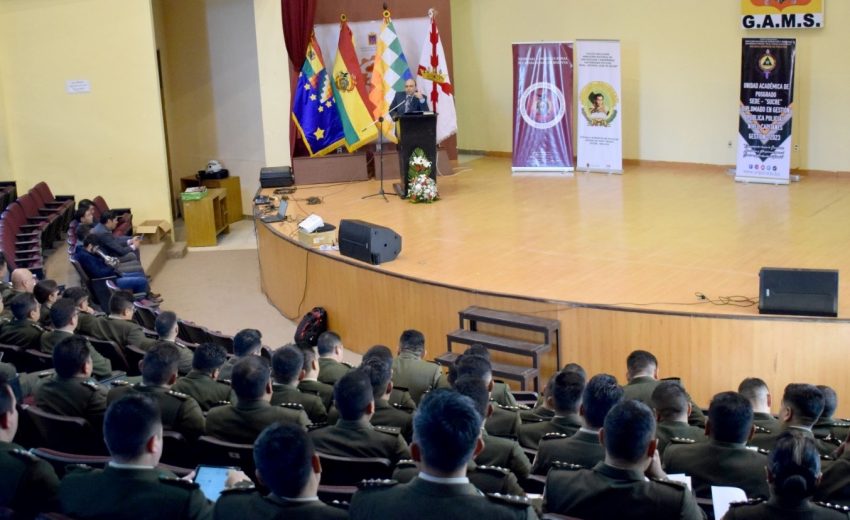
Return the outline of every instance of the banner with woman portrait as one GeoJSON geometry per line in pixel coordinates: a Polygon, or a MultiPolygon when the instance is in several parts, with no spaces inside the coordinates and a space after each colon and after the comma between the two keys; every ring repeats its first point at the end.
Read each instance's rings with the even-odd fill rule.
{"type": "Polygon", "coordinates": [[[578,150],[577,167],[580,171],[592,171],[610,173],[622,173],[621,83],[620,60],[620,42],[613,40],[579,40],[577,61],[578,73],[578,88],[577,109],[579,113],[577,125],[577,146],[578,150]]]}

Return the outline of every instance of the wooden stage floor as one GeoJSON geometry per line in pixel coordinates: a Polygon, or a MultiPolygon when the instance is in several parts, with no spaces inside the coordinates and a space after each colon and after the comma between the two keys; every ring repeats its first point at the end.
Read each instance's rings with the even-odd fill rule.
{"type": "MultiPolygon", "coordinates": [[[[736,183],[721,166],[654,164],[629,166],[623,176],[579,173],[571,177],[512,177],[508,159],[484,157],[461,164],[460,172],[438,179],[442,201],[415,205],[397,198],[361,198],[379,190],[377,181],[320,186],[301,186],[291,199],[288,213],[300,219],[312,212],[336,226],[341,219],[359,219],[392,228],[403,237],[402,253],[396,260],[377,267],[299,245],[295,224],[257,224],[263,291],[285,316],[296,320],[314,305],[328,307],[332,328],[340,332],[347,346],[360,353],[377,343],[394,346],[402,329],[421,329],[428,339],[428,357],[444,352],[445,335],[457,327],[457,312],[470,304],[555,318],[562,322],[561,360],[582,363],[589,373],[608,372],[623,380],[627,352],[644,347],[659,356],[661,377],[680,376],[697,402],[706,405],[715,392],[732,389],[745,377],[763,377],[778,397],[786,383],[804,381],[833,386],[841,396],[850,396],[850,379],[844,372],[850,340],[850,304],[846,277],[839,284],[839,319],[760,316],[756,306],[713,305],[694,296],[700,292],[715,301],[733,296],[757,299],[760,267],[828,268],[850,273],[850,175],[817,173],[789,186],[736,183]],[[321,197],[321,205],[307,206],[306,197],[321,197]]],[[[553,352],[543,363],[543,380],[557,369],[553,352]]],[[[839,413],[850,414],[850,397],[840,402],[839,413]]],[[[384,182],[390,192],[394,179],[384,182]]]]}

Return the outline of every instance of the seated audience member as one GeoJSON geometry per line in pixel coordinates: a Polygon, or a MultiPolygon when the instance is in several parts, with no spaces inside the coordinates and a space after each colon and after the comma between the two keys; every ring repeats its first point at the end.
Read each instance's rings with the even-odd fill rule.
{"type": "Polygon", "coordinates": [[[10,289],[4,295],[3,302],[8,308],[11,299],[20,294],[26,293],[30,294],[32,293],[37,282],[35,275],[32,272],[25,268],[17,268],[10,274],[10,289]]]}
{"type": "Polygon", "coordinates": [[[576,465],[589,469],[604,460],[605,452],[599,438],[599,432],[610,409],[623,400],[623,391],[614,376],[606,374],[597,374],[590,379],[584,389],[579,413],[583,420],[583,425],[572,437],[561,434],[548,434],[542,438],[532,468],[532,474],[546,475],[555,461],[576,465]]]}
{"type": "MultiPolygon", "coordinates": [[[[90,335],[98,339],[113,341],[122,347],[130,345],[146,350],[155,344],[156,340],[146,337],[142,327],[132,320],[135,310],[132,298],[127,293],[115,292],[109,300],[109,315],[105,317],[100,317],[90,324],[90,335]]],[[[175,351],[179,352],[175,346],[175,351]]]]}
{"type": "Polygon", "coordinates": [[[300,380],[298,384],[298,388],[301,392],[316,395],[321,399],[326,410],[330,410],[333,402],[333,386],[318,381],[319,368],[318,355],[315,347],[307,345],[298,347],[304,358],[304,362],[303,367],[304,375],[300,380]]]}
{"type": "Polygon", "coordinates": [[[738,392],[748,400],[753,408],[754,416],[753,422],[757,432],[766,433],[774,433],[780,430],[781,426],[777,418],[771,414],[772,399],[771,394],[767,385],[762,379],[756,378],[745,378],[739,385],[738,392]]]}
{"type": "Polygon", "coordinates": [[[139,248],[141,241],[136,237],[117,237],[112,234],[117,226],[120,216],[111,210],[107,210],[100,215],[99,223],[91,229],[91,233],[98,237],[100,247],[104,249],[106,253],[123,261],[136,261],[140,260],[139,253],[139,248]]]}
{"type": "Polygon", "coordinates": [[[467,463],[482,449],[481,430],[482,418],[471,399],[449,390],[439,389],[428,393],[423,399],[415,417],[413,455],[420,465],[420,475],[407,484],[398,484],[394,481],[364,482],[352,500],[349,514],[352,519],[401,518],[411,516],[423,520],[437,519],[443,520],[477,518],[500,519],[533,519],[537,517],[526,498],[509,496],[485,496],[471,484],[467,476],[467,463]]]}
{"type": "Polygon", "coordinates": [[[0,251],[0,300],[4,303],[11,299],[13,288],[11,283],[6,281],[7,277],[9,274],[8,269],[8,265],[4,251],[0,251]]]}
{"type": "MultiPolygon", "coordinates": [[[[550,420],[554,415],[554,410],[545,407],[545,386],[544,391],[539,395],[534,408],[530,410],[521,410],[520,414],[523,422],[538,422],[541,420],[550,420]]],[[[586,372],[582,366],[573,362],[571,362],[564,365],[560,372],[574,372],[579,374],[587,381],[587,376],[586,372]]],[[[553,377],[558,374],[553,374],[553,377]]]]}
{"type": "Polygon", "coordinates": [[[91,379],[92,371],[91,349],[88,342],[81,336],[70,335],[57,344],[53,351],[53,362],[56,373],[54,378],[43,383],[36,392],[36,406],[50,413],[66,416],[85,418],[96,431],[100,431],[107,402],[107,390],[91,379]]]}
{"type": "Polygon", "coordinates": [[[192,370],[186,375],[177,379],[172,387],[174,391],[188,395],[196,400],[203,411],[208,411],[213,407],[230,403],[232,389],[230,385],[216,379],[220,369],[227,359],[224,347],[211,343],[203,343],[193,352],[192,370]]]}
{"type": "Polygon", "coordinates": [[[192,367],[193,353],[191,349],[177,342],[177,338],[179,330],[178,318],[175,312],[169,311],[162,311],[156,316],[154,327],[159,341],[164,341],[175,345],[180,353],[180,361],[178,365],[178,374],[183,375],[188,374],[192,367]]]}
{"type": "Polygon", "coordinates": [[[704,430],[688,424],[687,420],[691,411],[691,407],[687,394],[677,381],[662,381],[655,388],[652,394],[651,403],[655,411],[657,420],[656,435],[658,439],[658,448],[659,454],[663,455],[665,449],[672,443],[682,443],[691,444],[704,441],[705,437],[704,430]]]}
{"type": "MultiPolygon", "coordinates": [[[[501,381],[494,380],[491,392],[491,399],[501,406],[513,410],[517,409],[517,403],[508,385],[501,381]]],[[[476,355],[483,357],[492,364],[490,352],[487,348],[479,344],[472,344],[463,354],[476,355]]]]}
{"type": "Polygon", "coordinates": [[[545,485],[544,511],[586,519],[659,519],[663,518],[693,520],[703,519],[704,515],[686,486],[677,482],[668,481],[661,467],[656,448],[654,414],[647,405],[635,400],[626,400],[613,407],[606,416],[600,436],[605,448],[605,460],[590,469],[583,469],[578,466],[555,466],[549,471],[545,485]]]}
{"type": "Polygon", "coordinates": [[[114,257],[110,257],[97,248],[98,237],[89,233],[86,226],[81,226],[78,230],[79,242],[72,256],[90,279],[115,277],[114,282],[118,287],[136,294],[143,294],[154,303],[159,303],[163,300],[156,294],[150,292],[150,288],[147,278],[140,265],[127,265],[115,264],[114,257]]]}
{"type": "Polygon", "coordinates": [[[816,498],[821,501],[841,505],[841,506],[850,507],[850,449],[847,449],[849,442],[845,439],[838,448],[835,453],[836,460],[835,460],[824,465],[822,479],[816,490],[816,498]]]}
{"type": "Polygon", "coordinates": [[[815,519],[848,518],[848,508],[841,506],[836,506],[813,502],[811,498],[815,493],[821,480],[820,457],[814,439],[798,429],[783,431],[777,438],[770,454],[767,469],[767,479],[770,485],[771,496],[768,500],[758,499],[740,503],[733,503],[723,518],[728,520],[745,519],[766,519],[797,518],[815,519]]]}
{"type": "MultiPolygon", "coordinates": [[[[395,408],[412,415],[416,408],[416,403],[409,392],[404,388],[396,388],[394,383],[388,400],[389,404],[395,408]]],[[[361,364],[366,362],[370,359],[377,358],[388,364],[392,367],[393,361],[392,351],[387,347],[383,345],[374,345],[364,353],[361,360],[361,364]]]]}
{"type": "Polygon", "coordinates": [[[421,399],[423,394],[437,387],[442,371],[436,363],[423,360],[426,353],[424,335],[416,330],[406,330],[400,335],[398,350],[398,355],[393,361],[393,373],[392,380],[394,387],[400,387],[406,389],[417,404],[421,399]]]}
{"type": "Polygon", "coordinates": [[[12,442],[17,432],[19,418],[15,396],[4,374],[0,373],[0,512],[6,507],[17,514],[16,518],[31,518],[40,512],[54,511],[58,508],[57,495],[59,480],[51,465],[33,455],[20,446],[12,442]]]}
{"type": "Polygon", "coordinates": [[[310,434],[317,451],[333,455],[353,457],[379,457],[389,459],[394,466],[400,459],[411,458],[408,446],[398,429],[371,425],[370,420],[375,411],[373,392],[369,377],[364,371],[353,370],[345,374],[334,386],[334,401],[341,418],[334,424],[312,430],[310,434]]]}
{"type": "Polygon", "coordinates": [[[77,227],[81,225],[94,226],[94,207],[91,200],[87,199],[83,199],[78,202],[78,206],[68,227],[66,241],[68,245],[68,254],[72,256],[78,242],[76,232],[77,227]]]}
{"type": "Polygon", "coordinates": [[[323,383],[333,385],[352,368],[349,364],[343,362],[344,346],[339,335],[330,331],[326,331],[320,335],[317,341],[317,349],[319,357],[319,373],[318,380],[323,383]]]}
{"type": "MultiPolygon", "coordinates": [[[[492,367],[488,358],[477,355],[469,355],[465,353],[457,358],[449,374],[448,380],[453,384],[456,379],[469,375],[479,378],[485,383],[491,392],[495,385],[492,376],[492,367]]],[[[489,435],[518,439],[521,422],[517,409],[513,407],[505,407],[494,402],[493,412],[485,421],[485,429],[489,435]]]]}
{"type": "MultiPolygon", "coordinates": [[[[78,324],[78,319],[79,312],[74,301],[68,298],[62,298],[54,304],[50,311],[50,317],[53,330],[47,331],[41,336],[41,352],[52,354],[56,345],[66,338],[73,336],[78,324]]],[[[92,363],[92,374],[95,379],[102,379],[109,377],[112,372],[111,361],[98,352],[85,340],[89,347],[92,363]]]]}
{"type": "Polygon", "coordinates": [[[75,332],[79,334],[90,335],[92,324],[96,321],[98,317],[105,314],[95,310],[90,306],[90,296],[86,288],[80,287],[68,287],[63,294],[63,298],[67,298],[73,300],[76,306],[78,313],[78,324],[75,332]]]}
{"type": "Polygon", "coordinates": [[[668,473],[684,473],[692,477],[692,488],[699,498],[711,498],[711,486],[731,486],[743,489],[749,498],[769,497],[769,488],[765,479],[764,470],[768,462],[765,454],[747,448],[746,444],[753,434],[752,417],[753,413],[749,401],[740,394],[733,392],[725,392],[715,395],[710,404],[706,432],[710,441],[691,445],[683,444],[671,444],[662,456],[663,466],[668,473]]]}
{"type": "Polygon", "coordinates": [[[275,406],[271,405],[272,387],[270,376],[270,369],[266,361],[258,356],[249,356],[240,360],[232,370],[232,388],[237,398],[236,403],[213,408],[209,411],[206,421],[206,434],[228,442],[244,444],[252,444],[263,429],[275,422],[295,424],[305,428],[310,422],[301,405],[290,403],[275,406]]]}
{"type": "MultiPolygon", "coordinates": [[[[652,393],[660,382],[658,378],[658,360],[652,353],[642,350],[634,350],[627,358],[627,383],[624,387],[626,400],[635,399],[652,406],[652,393]]],[[[691,405],[691,411],[688,418],[688,423],[703,428],[705,423],[705,417],[701,409],[688,398],[691,405]]]]}
{"type": "Polygon", "coordinates": [[[226,361],[219,372],[218,379],[229,381],[234,365],[243,358],[250,356],[259,356],[262,348],[262,335],[260,331],[256,329],[242,329],[233,337],[233,344],[234,356],[226,361]]]}
{"type": "Polygon", "coordinates": [[[285,403],[296,403],[301,405],[312,423],[316,424],[328,422],[328,414],[320,397],[314,394],[301,392],[298,388],[299,379],[304,375],[304,353],[294,344],[289,344],[273,352],[272,358],[273,390],[271,405],[279,405],[285,403]]]}
{"type": "Polygon", "coordinates": [[[24,293],[16,295],[8,303],[14,319],[0,327],[0,343],[18,346],[28,349],[39,350],[41,345],[41,339],[44,329],[37,323],[40,316],[40,306],[31,293],[24,293]]]}
{"type": "Polygon", "coordinates": [[[365,370],[370,379],[375,406],[375,411],[370,421],[373,425],[398,428],[405,439],[409,443],[412,438],[412,429],[413,419],[411,414],[394,407],[388,402],[393,389],[391,378],[392,372],[391,361],[384,359],[373,357],[363,362],[356,370],[365,370]]]}
{"type": "Polygon", "coordinates": [[[163,426],[169,430],[177,431],[190,440],[194,440],[204,432],[205,421],[199,405],[191,396],[170,389],[177,379],[177,364],[179,360],[179,353],[173,345],[160,341],[147,351],[141,363],[142,382],[134,385],[117,380],[107,396],[107,402],[111,403],[128,394],[143,394],[153,399],[160,407],[163,426]]]}
{"type": "Polygon", "coordinates": [[[111,459],[105,469],[96,469],[86,466],[78,466],[66,475],[60,484],[59,493],[62,513],[77,519],[152,520],[209,518],[212,506],[196,483],[166,475],[157,468],[163,449],[161,411],[154,400],[142,395],[127,395],[110,404],[104,419],[104,437],[111,459]]]}
{"type": "Polygon", "coordinates": [[[577,432],[582,426],[582,421],[579,412],[585,380],[581,375],[573,372],[559,372],[552,378],[547,386],[547,404],[554,408],[555,414],[551,420],[524,424],[520,425],[519,442],[523,447],[537,450],[541,438],[548,433],[558,433],[571,436],[577,432]]]}
{"type": "Polygon", "coordinates": [[[37,282],[33,290],[33,294],[40,305],[40,316],[37,322],[43,327],[47,327],[51,326],[49,313],[52,306],[59,299],[60,295],[59,286],[55,280],[46,279],[37,282]]]}
{"type": "Polygon", "coordinates": [[[214,518],[218,520],[228,520],[236,518],[243,520],[263,520],[273,518],[299,518],[321,520],[345,519],[349,517],[345,511],[322,503],[317,496],[321,475],[321,466],[309,436],[300,427],[290,424],[274,423],[263,430],[254,445],[254,458],[256,466],[256,477],[261,484],[271,491],[265,497],[253,488],[236,488],[225,490],[215,505],[214,518]]]}
{"type": "Polygon", "coordinates": [[[815,444],[821,454],[828,455],[835,451],[835,446],[828,443],[822,443],[816,440],[812,431],[813,426],[823,411],[824,405],[824,395],[815,385],[807,384],[792,383],[787,385],[784,391],[779,415],[780,429],[771,433],[756,433],[751,440],[750,445],[770,451],[781,433],[789,429],[799,430],[805,436],[815,440],[815,444]]]}
{"type": "Polygon", "coordinates": [[[846,420],[840,420],[833,418],[838,405],[838,396],[834,389],[825,385],[818,385],[818,387],[824,395],[824,409],[812,430],[816,438],[838,446],[846,439],[850,430],[850,423],[846,420]]]}

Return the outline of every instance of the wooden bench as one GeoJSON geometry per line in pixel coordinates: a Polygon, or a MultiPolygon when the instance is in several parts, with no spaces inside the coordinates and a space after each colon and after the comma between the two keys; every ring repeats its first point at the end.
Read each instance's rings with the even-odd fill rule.
{"type": "MultiPolygon", "coordinates": [[[[515,365],[499,363],[492,363],[492,374],[496,377],[518,381],[523,391],[539,376],[539,369],[532,367],[527,367],[515,365]]],[[[436,358],[435,361],[442,366],[447,366],[452,365],[459,356],[459,354],[454,352],[447,352],[436,358]]]]}

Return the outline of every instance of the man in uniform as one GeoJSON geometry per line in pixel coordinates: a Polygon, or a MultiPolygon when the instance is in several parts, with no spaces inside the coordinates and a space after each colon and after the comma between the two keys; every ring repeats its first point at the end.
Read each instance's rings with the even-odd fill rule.
{"type": "Polygon", "coordinates": [[[393,361],[393,373],[392,380],[394,387],[400,387],[406,389],[417,404],[420,402],[423,394],[436,387],[443,372],[437,364],[423,359],[426,353],[424,335],[416,330],[405,330],[400,337],[397,357],[393,361]]]}
{"type": "Polygon", "coordinates": [[[711,486],[733,486],[744,490],[748,498],[769,498],[770,491],[765,476],[765,471],[768,461],[766,454],[747,449],[746,442],[753,436],[752,418],[753,414],[751,405],[746,398],[736,392],[725,392],[715,395],[710,404],[706,432],[710,441],[691,445],[681,444],[671,444],[661,457],[665,470],[670,473],[684,473],[692,477],[692,488],[699,498],[711,498],[711,486]]]}
{"type": "Polygon", "coordinates": [[[90,325],[90,335],[98,339],[112,341],[123,347],[130,345],[138,347],[145,351],[152,347],[157,341],[151,338],[147,338],[141,326],[133,321],[133,316],[135,309],[132,297],[123,291],[114,293],[111,297],[109,303],[109,315],[105,317],[100,317],[90,325]]]}
{"type": "Polygon", "coordinates": [[[677,381],[661,381],[655,388],[651,397],[651,404],[655,410],[657,422],[656,435],[658,439],[658,454],[663,455],[665,448],[676,439],[680,442],[689,443],[701,442],[705,440],[704,430],[688,424],[687,420],[691,411],[691,407],[687,394],[677,381]]]}
{"type": "MultiPolygon", "coordinates": [[[[53,305],[50,311],[50,318],[54,329],[44,332],[41,338],[41,352],[52,354],[56,345],[66,338],[73,336],[78,324],[78,318],[79,312],[74,301],[68,298],[62,298],[53,305]]],[[[112,366],[111,361],[98,352],[85,340],[89,347],[92,363],[92,376],[99,380],[109,377],[112,373],[112,366]]]]}
{"type": "Polygon", "coordinates": [[[478,355],[468,355],[464,353],[455,362],[449,378],[452,385],[458,379],[466,376],[470,376],[480,379],[487,387],[493,402],[492,413],[485,419],[485,429],[489,435],[518,439],[521,421],[516,407],[505,407],[493,401],[492,391],[495,386],[492,376],[492,366],[486,357],[478,355]]]}
{"type": "Polygon", "coordinates": [[[230,385],[216,379],[221,367],[225,362],[227,358],[224,347],[211,343],[203,343],[193,352],[192,369],[188,374],[177,379],[171,390],[188,395],[196,400],[201,408],[205,412],[216,406],[230,404],[232,391],[230,385]]]}
{"type": "Polygon", "coordinates": [[[298,384],[298,389],[302,392],[319,396],[326,410],[330,410],[333,400],[333,386],[318,381],[319,367],[318,355],[315,348],[310,346],[299,347],[304,358],[304,362],[303,367],[304,375],[300,380],[298,384]]]}
{"type": "Polygon", "coordinates": [[[830,455],[835,451],[836,446],[815,439],[812,428],[824,409],[824,396],[820,389],[814,385],[809,384],[791,383],[786,386],[783,395],[779,417],[780,427],[777,431],[769,433],[755,433],[750,444],[768,451],[772,450],[777,439],[782,432],[788,429],[798,430],[806,437],[813,439],[821,455],[830,455]]]}
{"type": "Polygon", "coordinates": [[[51,325],[49,313],[53,305],[60,297],[59,285],[55,280],[45,279],[37,282],[33,290],[33,294],[40,305],[40,314],[38,322],[42,327],[48,327],[51,325]]]}
{"type": "Polygon", "coordinates": [[[163,426],[158,405],[147,396],[137,394],[124,396],[110,405],[105,416],[104,438],[112,459],[104,470],[81,466],[67,474],[60,484],[59,497],[63,513],[77,519],[106,518],[117,520],[200,519],[210,518],[211,506],[197,484],[190,481],[165,476],[156,468],[162,453],[162,434],[163,426]]]}
{"type": "Polygon", "coordinates": [[[274,406],[284,403],[296,403],[301,405],[312,423],[316,424],[328,422],[328,414],[320,397],[314,394],[301,392],[298,388],[299,379],[304,375],[304,353],[294,344],[289,344],[273,352],[272,358],[273,393],[271,402],[274,406]]]}
{"type": "MultiPolygon", "coordinates": [[[[395,383],[393,383],[391,392],[388,399],[389,404],[398,410],[411,414],[416,411],[416,404],[409,391],[405,388],[396,388],[395,383]]],[[[364,353],[361,360],[361,364],[365,363],[374,358],[378,359],[382,362],[386,363],[392,371],[394,360],[391,350],[387,347],[383,345],[374,345],[364,353]]]]}
{"type": "Polygon", "coordinates": [[[18,445],[12,443],[18,428],[18,416],[16,399],[4,374],[0,373],[0,509],[9,508],[21,518],[30,518],[41,512],[55,511],[58,505],[56,498],[59,480],[51,465],[31,454],[18,445]]]}
{"type": "Polygon", "coordinates": [[[825,385],[818,385],[818,387],[824,395],[825,402],[824,409],[818,420],[813,427],[813,432],[816,438],[822,441],[839,446],[847,437],[850,430],[850,421],[835,419],[834,414],[838,405],[838,399],[837,394],[833,388],[825,385]]]}
{"type": "Polygon", "coordinates": [[[821,481],[817,487],[814,499],[819,501],[832,503],[850,507],[850,449],[847,449],[847,440],[844,440],[835,453],[837,458],[835,461],[824,465],[821,481]]]}
{"type": "Polygon", "coordinates": [[[18,346],[28,349],[39,350],[41,343],[41,336],[45,330],[37,322],[40,316],[40,306],[31,293],[23,293],[15,296],[8,303],[14,319],[0,327],[0,343],[18,346]]]}
{"type": "Polygon", "coordinates": [[[635,400],[626,400],[612,408],[606,417],[600,435],[605,448],[605,460],[589,470],[578,467],[553,467],[547,475],[543,511],[582,518],[615,518],[622,519],[673,518],[687,520],[702,520],[704,515],[687,487],[677,482],[668,481],[659,461],[656,449],[655,419],[649,407],[635,400]]]}
{"type": "Polygon", "coordinates": [[[317,451],[333,455],[355,457],[379,457],[389,459],[394,466],[401,459],[410,458],[410,452],[407,443],[401,435],[399,429],[371,425],[370,420],[375,411],[375,404],[370,379],[364,370],[351,370],[334,385],[334,401],[341,417],[335,424],[312,430],[310,434],[317,451]]]}
{"type": "Polygon", "coordinates": [[[407,484],[400,485],[393,481],[365,482],[352,499],[349,513],[352,520],[383,518],[402,518],[412,515],[419,520],[443,520],[472,518],[503,519],[537,519],[528,498],[496,495],[484,496],[471,484],[467,476],[467,464],[482,448],[481,431],[482,417],[470,399],[450,390],[439,389],[428,393],[422,401],[415,417],[413,455],[420,465],[420,474],[407,484]]]}
{"type": "Polygon", "coordinates": [[[412,439],[412,432],[413,416],[409,413],[392,406],[389,401],[393,389],[392,378],[392,367],[391,360],[372,357],[363,362],[358,369],[366,371],[371,383],[375,405],[375,412],[369,421],[374,425],[398,428],[404,438],[409,443],[412,439]]]}
{"type": "Polygon", "coordinates": [[[519,440],[522,447],[537,450],[541,438],[547,433],[558,433],[568,436],[572,436],[581,428],[583,423],[579,414],[585,383],[584,377],[574,372],[559,372],[552,378],[547,386],[547,405],[555,409],[555,415],[551,420],[524,424],[520,425],[519,440]]]}
{"type": "Polygon", "coordinates": [[[95,432],[100,432],[107,401],[107,390],[100,386],[91,378],[92,370],[91,349],[88,342],[81,336],[70,335],[58,343],[53,351],[53,362],[56,376],[42,384],[36,392],[36,406],[50,413],[73,417],[81,417],[87,420],[95,432]]]}
{"type": "Polygon", "coordinates": [[[339,335],[331,331],[326,331],[320,335],[317,341],[317,349],[319,357],[319,370],[318,381],[326,384],[333,385],[352,368],[349,364],[343,362],[344,346],[339,335]]]}
{"type": "Polygon", "coordinates": [[[180,360],[178,364],[178,374],[183,375],[188,374],[192,368],[193,354],[192,350],[185,346],[178,343],[177,339],[179,328],[178,318],[175,312],[169,311],[162,311],[156,316],[154,327],[159,340],[174,344],[180,354],[180,360]]]}
{"type": "Polygon", "coordinates": [[[605,452],[599,438],[599,432],[610,409],[623,400],[623,389],[619,386],[615,377],[607,374],[597,374],[590,379],[584,389],[579,412],[584,424],[574,435],[552,434],[545,435],[541,440],[532,468],[532,473],[545,476],[555,461],[576,465],[589,469],[604,460],[605,452]]]}
{"type": "Polygon", "coordinates": [[[6,291],[3,298],[3,302],[8,308],[11,299],[20,294],[32,294],[34,288],[37,282],[35,275],[32,272],[25,268],[18,268],[13,270],[10,277],[10,290],[6,291]]]}
{"type": "MultiPolygon", "coordinates": [[[[507,384],[501,381],[494,380],[491,392],[491,399],[502,407],[510,409],[519,409],[516,400],[507,384]]],[[[480,344],[473,344],[463,353],[469,355],[475,355],[483,357],[492,365],[490,351],[484,346],[480,344]]]]}
{"type": "Polygon", "coordinates": [[[260,331],[256,329],[242,329],[234,336],[233,341],[234,357],[227,360],[220,370],[218,377],[219,380],[228,381],[231,379],[231,375],[234,365],[243,358],[250,356],[259,356],[262,348],[262,335],[260,331]]]}
{"type": "Polygon", "coordinates": [[[147,351],[141,363],[142,383],[131,385],[117,381],[113,383],[114,387],[107,394],[108,405],[127,394],[141,393],[153,399],[160,407],[162,424],[166,429],[178,432],[191,441],[198,438],[204,431],[205,421],[200,407],[195,399],[187,395],[170,389],[177,379],[177,366],[179,354],[176,348],[169,343],[159,342],[147,351]]]}
{"type": "Polygon", "coordinates": [[[235,488],[224,491],[215,505],[213,518],[223,520],[238,518],[242,520],[263,520],[271,518],[296,518],[308,520],[324,520],[345,519],[349,516],[344,510],[322,503],[317,495],[321,474],[321,467],[312,442],[302,428],[291,424],[276,423],[266,427],[253,445],[257,479],[272,492],[264,497],[253,488],[235,488]]]}
{"type": "Polygon", "coordinates": [[[781,426],[777,418],[771,414],[772,398],[767,384],[761,378],[745,378],[739,385],[738,392],[746,398],[750,403],[753,409],[754,415],[754,424],[756,432],[765,433],[773,433],[778,432],[781,426]]]}
{"type": "MultiPolygon", "coordinates": [[[[627,358],[627,383],[624,387],[626,400],[635,399],[652,406],[652,394],[655,388],[660,382],[658,378],[658,360],[652,353],[642,350],[634,350],[627,358]]],[[[703,428],[705,424],[705,417],[701,409],[688,398],[691,405],[691,411],[688,418],[690,424],[703,428]]]]}
{"type": "Polygon", "coordinates": [[[75,332],[79,334],[91,336],[91,333],[93,325],[103,313],[95,311],[90,305],[90,296],[87,290],[82,287],[71,287],[64,290],[63,297],[74,301],[78,312],[78,325],[75,332]]]}
{"type": "Polygon", "coordinates": [[[292,423],[305,428],[310,422],[302,406],[295,403],[285,403],[275,406],[271,405],[272,385],[270,377],[270,369],[266,361],[258,356],[248,356],[238,362],[232,372],[232,387],[236,397],[236,403],[214,408],[208,413],[206,421],[206,434],[228,442],[243,444],[252,444],[265,427],[275,422],[292,423]]]}

